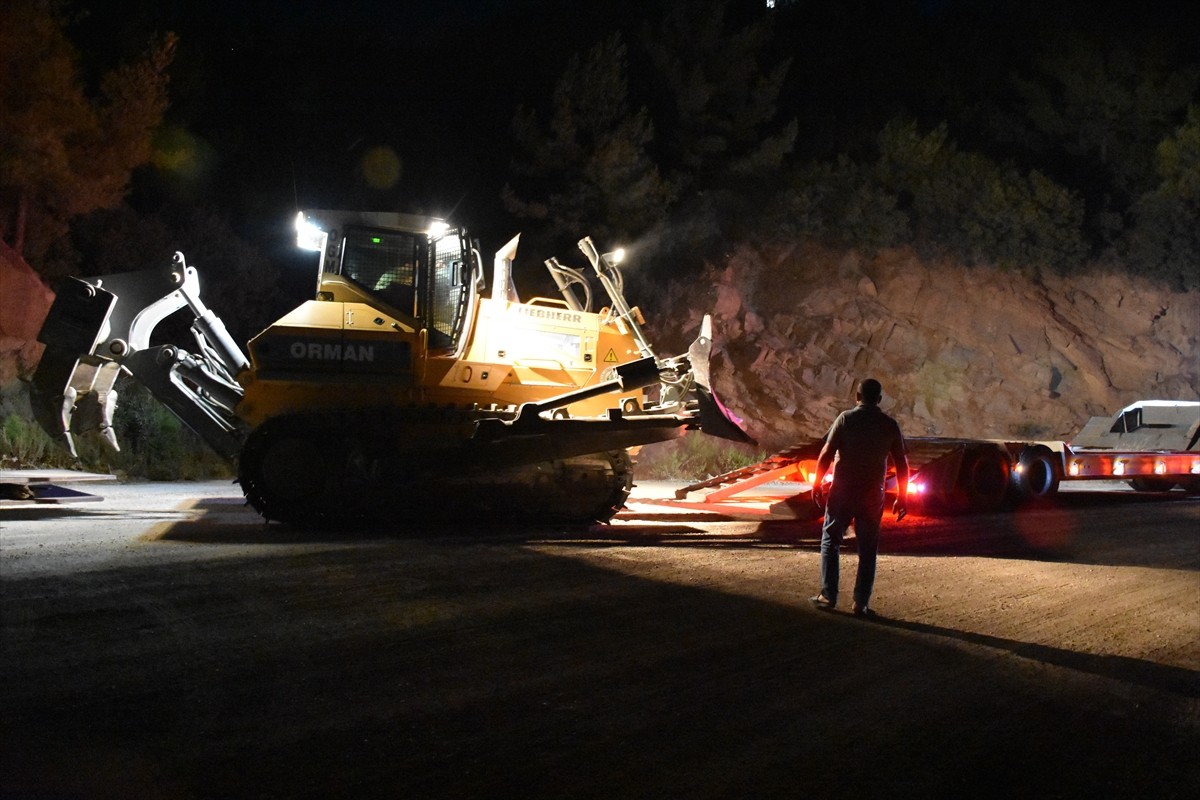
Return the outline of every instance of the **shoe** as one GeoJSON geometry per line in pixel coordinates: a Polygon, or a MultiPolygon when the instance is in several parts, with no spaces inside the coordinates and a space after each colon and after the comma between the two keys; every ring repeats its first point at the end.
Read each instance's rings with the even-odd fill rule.
{"type": "Polygon", "coordinates": [[[868,607],[855,602],[852,607],[853,616],[871,619],[877,616],[876,612],[868,607]]]}
{"type": "Polygon", "coordinates": [[[817,594],[819,595],[810,598],[810,602],[817,608],[823,610],[833,610],[836,606],[836,601],[831,601],[822,594],[817,594]]]}

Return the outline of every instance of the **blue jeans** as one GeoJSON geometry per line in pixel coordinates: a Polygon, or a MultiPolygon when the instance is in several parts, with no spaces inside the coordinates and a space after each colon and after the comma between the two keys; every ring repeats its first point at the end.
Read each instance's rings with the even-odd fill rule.
{"type": "Polygon", "coordinates": [[[828,600],[837,603],[839,582],[839,554],[843,537],[849,525],[854,524],[859,558],[854,591],[854,602],[863,607],[868,606],[872,593],[876,570],[878,543],[884,504],[884,492],[882,487],[839,487],[835,481],[829,496],[825,513],[820,550],[820,570],[821,592],[828,600]]]}

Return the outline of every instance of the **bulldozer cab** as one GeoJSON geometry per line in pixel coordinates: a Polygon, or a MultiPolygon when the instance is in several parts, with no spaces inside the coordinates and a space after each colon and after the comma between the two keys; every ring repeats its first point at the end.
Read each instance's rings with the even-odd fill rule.
{"type": "Polygon", "coordinates": [[[481,276],[465,231],[436,220],[402,214],[324,211],[302,213],[297,223],[302,243],[307,229],[310,237],[306,246],[321,253],[317,299],[334,299],[339,281],[330,279],[331,275],[339,276],[366,299],[413,321],[415,328],[426,330],[430,350],[457,350],[465,331],[471,297],[477,292],[481,276]]]}
{"type": "Polygon", "coordinates": [[[417,307],[417,275],[428,272],[428,243],[423,236],[407,232],[396,232],[377,229],[352,228],[346,232],[342,250],[343,256],[339,272],[368,292],[383,300],[394,308],[415,319],[421,316],[417,307]]]}

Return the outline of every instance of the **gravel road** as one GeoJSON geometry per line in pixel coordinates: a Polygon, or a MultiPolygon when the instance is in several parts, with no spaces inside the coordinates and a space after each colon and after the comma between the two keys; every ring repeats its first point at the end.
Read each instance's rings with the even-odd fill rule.
{"type": "MultiPolygon", "coordinates": [[[[877,622],[811,609],[817,574],[816,522],[755,524],[645,504],[671,487],[647,483],[613,525],[580,529],[450,528],[332,534],[265,526],[229,483],[96,486],[106,500],[83,507],[0,508],[0,706],[3,726],[0,798],[406,797],[698,798],[987,796],[1192,798],[1200,790],[1200,499],[1116,491],[1063,492],[1054,505],[1015,513],[907,520],[885,528],[875,599],[877,622]]],[[[853,539],[843,555],[843,581],[853,581],[853,539]]]]}

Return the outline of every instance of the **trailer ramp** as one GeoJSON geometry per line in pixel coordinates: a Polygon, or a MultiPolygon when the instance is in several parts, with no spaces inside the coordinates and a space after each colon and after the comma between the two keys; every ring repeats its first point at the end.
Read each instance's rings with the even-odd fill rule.
{"type": "Polygon", "coordinates": [[[59,469],[30,469],[26,470],[0,470],[0,507],[16,508],[35,505],[58,505],[85,502],[100,502],[102,497],[70,487],[63,484],[114,482],[118,479],[114,475],[59,469]]]}
{"type": "MultiPolygon", "coordinates": [[[[818,439],[782,450],[755,464],[703,479],[676,490],[674,499],[665,498],[646,501],[654,504],[738,516],[786,519],[812,519],[822,514],[811,502],[812,482],[823,440],[818,439]]],[[[997,506],[1003,501],[1012,461],[1005,443],[976,440],[926,437],[906,439],[911,477],[909,488],[910,498],[920,505],[949,508],[955,505],[997,506]],[[969,490],[966,501],[959,497],[963,489],[969,490]]],[[[896,492],[895,471],[888,469],[887,491],[896,492]]]]}
{"type": "Polygon", "coordinates": [[[777,516],[787,518],[803,517],[790,507],[802,496],[806,502],[811,493],[811,479],[823,441],[817,440],[782,450],[755,464],[703,479],[676,490],[674,499],[664,498],[648,501],[653,504],[695,510],[702,510],[733,516],[777,516]]]}

